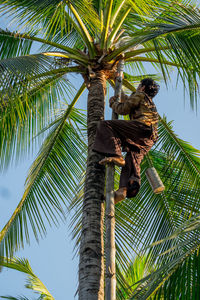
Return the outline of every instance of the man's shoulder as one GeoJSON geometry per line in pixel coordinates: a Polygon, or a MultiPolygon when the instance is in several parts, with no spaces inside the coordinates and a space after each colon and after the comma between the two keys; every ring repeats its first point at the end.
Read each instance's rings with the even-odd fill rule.
{"type": "Polygon", "coordinates": [[[146,94],[142,92],[136,91],[137,92],[133,92],[130,96],[130,99],[133,99],[138,98],[136,99],[141,100],[145,99],[145,96],[146,94]]]}

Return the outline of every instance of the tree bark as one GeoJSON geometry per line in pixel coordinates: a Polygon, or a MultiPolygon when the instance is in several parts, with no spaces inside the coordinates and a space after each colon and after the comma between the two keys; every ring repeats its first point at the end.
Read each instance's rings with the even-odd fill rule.
{"type": "Polygon", "coordinates": [[[104,119],[104,111],[105,103],[104,105],[106,85],[106,78],[103,72],[97,72],[95,78],[91,79],[90,83],[88,87],[89,91],[88,98],[88,114],[87,118],[88,134],[88,154],[85,186],[84,195],[81,238],[80,251],[79,274],[79,300],[104,300],[104,242],[103,238],[104,216],[104,194],[105,172],[105,167],[98,164],[99,160],[101,160],[102,156],[92,151],[92,149],[96,132],[97,122],[104,119]]]}

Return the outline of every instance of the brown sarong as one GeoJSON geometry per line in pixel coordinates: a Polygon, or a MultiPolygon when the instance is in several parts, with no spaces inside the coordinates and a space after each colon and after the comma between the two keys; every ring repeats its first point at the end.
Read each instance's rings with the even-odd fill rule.
{"type": "Polygon", "coordinates": [[[127,197],[134,197],[138,192],[141,184],[140,169],[140,165],[143,158],[148,152],[154,144],[153,138],[153,131],[151,126],[148,126],[140,122],[131,120],[130,121],[120,120],[112,120],[110,121],[100,121],[97,127],[97,130],[93,150],[94,151],[104,154],[106,156],[121,156],[123,151],[127,152],[125,159],[125,165],[122,169],[121,172],[119,188],[123,187],[127,187],[127,197]]]}

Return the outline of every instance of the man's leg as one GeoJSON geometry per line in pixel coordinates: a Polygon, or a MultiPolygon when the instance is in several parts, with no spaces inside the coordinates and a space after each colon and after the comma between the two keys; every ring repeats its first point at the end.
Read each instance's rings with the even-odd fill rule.
{"type": "Polygon", "coordinates": [[[144,156],[144,153],[141,149],[139,153],[135,152],[131,152],[131,166],[132,164],[131,173],[128,181],[127,192],[127,197],[132,198],[130,197],[135,197],[139,191],[141,184],[140,165],[144,156]]]}
{"type": "MultiPolygon", "coordinates": [[[[119,134],[116,129],[115,130],[112,126],[113,121],[100,121],[97,127],[97,129],[93,150],[94,151],[104,154],[107,157],[98,162],[101,164],[113,163],[119,166],[124,166],[125,162],[122,156],[121,149],[121,140],[119,134]]],[[[119,128],[120,126],[120,119],[119,122],[119,128]]]]}
{"type": "Polygon", "coordinates": [[[143,151],[138,149],[138,152],[131,151],[127,152],[125,160],[125,165],[122,169],[120,177],[120,181],[119,188],[115,193],[115,204],[123,200],[127,197],[129,198],[134,197],[136,196],[139,191],[141,183],[140,170],[140,165],[144,155],[143,151]]]}

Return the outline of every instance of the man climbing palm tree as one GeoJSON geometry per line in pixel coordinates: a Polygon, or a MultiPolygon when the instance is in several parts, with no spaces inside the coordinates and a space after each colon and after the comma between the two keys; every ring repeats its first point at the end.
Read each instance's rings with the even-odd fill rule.
{"type": "Polygon", "coordinates": [[[156,141],[158,136],[157,131],[158,115],[156,107],[152,99],[159,92],[159,86],[155,81],[150,78],[146,78],[141,81],[135,93],[134,93],[129,97],[122,93],[121,102],[117,102],[117,97],[115,96],[110,98],[110,106],[115,113],[122,115],[130,114],[130,121],[121,120],[101,121],[98,126],[93,150],[105,154],[106,157],[98,163],[103,164],[113,163],[121,167],[122,167],[119,188],[115,193],[115,204],[127,197],[135,197],[139,190],[141,182],[140,173],[140,165],[143,158],[148,152],[156,141]],[[121,146],[123,151],[127,152],[125,159],[123,157],[121,151],[121,146]]]}

